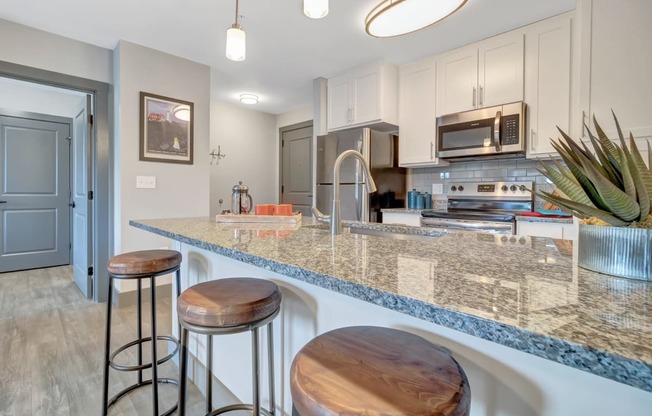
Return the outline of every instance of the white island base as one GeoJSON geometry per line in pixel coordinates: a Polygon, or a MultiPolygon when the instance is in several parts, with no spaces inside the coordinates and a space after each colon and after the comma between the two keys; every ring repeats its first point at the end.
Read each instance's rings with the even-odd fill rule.
{"type": "MultiPolygon", "coordinates": [[[[254,277],[268,279],[277,283],[283,292],[282,310],[274,322],[277,414],[290,416],[292,407],[289,383],[289,370],[293,358],[303,345],[319,334],[337,328],[356,325],[373,325],[394,328],[414,333],[450,349],[468,376],[472,395],[471,416],[584,416],[614,415],[645,416],[652,414],[652,393],[585,372],[372,304],[195,247],[175,240],[174,245],[183,255],[182,270],[182,289],[203,281],[228,277],[254,277]]],[[[214,376],[242,402],[251,402],[251,339],[248,333],[214,337],[214,376]]],[[[189,376],[203,392],[205,387],[203,364],[206,360],[206,337],[190,333],[189,350],[193,364],[189,366],[189,376]]],[[[266,350],[261,348],[262,403],[266,405],[268,397],[266,350]]],[[[266,345],[266,331],[261,329],[261,347],[266,345]]],[[[173,318],[176,323],[176,303],[173,303],[173,318]]]]}

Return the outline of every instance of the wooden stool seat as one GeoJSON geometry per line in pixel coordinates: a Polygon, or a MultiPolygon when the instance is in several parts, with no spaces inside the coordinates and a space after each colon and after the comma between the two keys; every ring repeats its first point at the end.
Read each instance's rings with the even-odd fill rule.
{"type": "Polygon", "coordinates": [[[277,285],[267,280],[252,278],[226,278],[196,284],[184,291],[177,300],[177,311],[179,320],[193,325],[205,327],[224,327],[244,325],[256,322],[271,315],[281,306],[281,293],[277,285]]]}
{"type": "Polygon", "coordinates": [[[470,388],[463,370],[445,349],[414,334],[387,328],[361,326],[337,329],[318,336],[303,347],[293,360],[291,371],[291,392],[295,410],[301,416],[325,415],[406,416],[440,415],[460,416],[469,414],[470,400],[470,388]]]}
{"type": "Polygon", "coordinates": [[[108,271],[116,277],[127,275],[132,275],[155,274],[181,265],[182,257],[179,252],[172,250],[146,250],[144,251],[138,251],[120,254],[115,256],[110,259],[107,265],[108,271]]]}

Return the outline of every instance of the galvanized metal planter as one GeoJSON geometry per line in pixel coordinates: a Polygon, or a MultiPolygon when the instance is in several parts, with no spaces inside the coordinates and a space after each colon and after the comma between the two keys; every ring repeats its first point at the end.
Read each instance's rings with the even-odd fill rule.
{"type": "Polygon", "coordinates": [[[578,240],[578,261],[580,267],[602,273],[627,278],[652,281],[652,230],[624,227],[598,226],[580,224],[578,240]]]}

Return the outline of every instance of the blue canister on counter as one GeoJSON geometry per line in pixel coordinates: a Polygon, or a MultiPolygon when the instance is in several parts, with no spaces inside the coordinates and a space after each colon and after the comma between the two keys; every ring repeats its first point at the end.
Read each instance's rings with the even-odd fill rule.
{"type": "Polygon", "coordinates": [[[415,209],[420,210],[421,210],[425,209],[426,199],[426,195],[424,194],[418,193],[417,199],[417,203],[415,209]]]}
{"type": "Polygon", "coordinates": [[[432,209],[432,196],[427,192],[425,192],[425,204],[424,208],[427,209],[432,209]]]}
{"type": "Polygon", "coordinates": [[[418,193],[415,188],[411,191],[408,191],[408,209],[416,209],[418,194],[418,193]]]}

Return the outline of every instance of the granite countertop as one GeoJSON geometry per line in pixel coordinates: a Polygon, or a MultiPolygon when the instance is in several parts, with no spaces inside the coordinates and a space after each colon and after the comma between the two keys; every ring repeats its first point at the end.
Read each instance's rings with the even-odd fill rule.
{"type": "Polygon", "coordinates": [[[556,217],[542,217],[520,216],[515,216],[516,221],[533,222],[554,223],[573,224],[573,217],[562,217],[564,218],[556,217]]]}
{"type": "Polygon", "coordinates": [[[185,218],[130,221],[133,226],[325,288],[569,366],[652,392],[652,284],[602,275],[579,268],[573,258],[573,242],[544,238],[443,231],[413,227],[353,223],[348,225],[395,232],[424,234],[432,237],[416,240],[399,240],[367,235],[347,234],[332,236],[323,226],[305,225],[219,224],[208,218],[185,218]]]}

